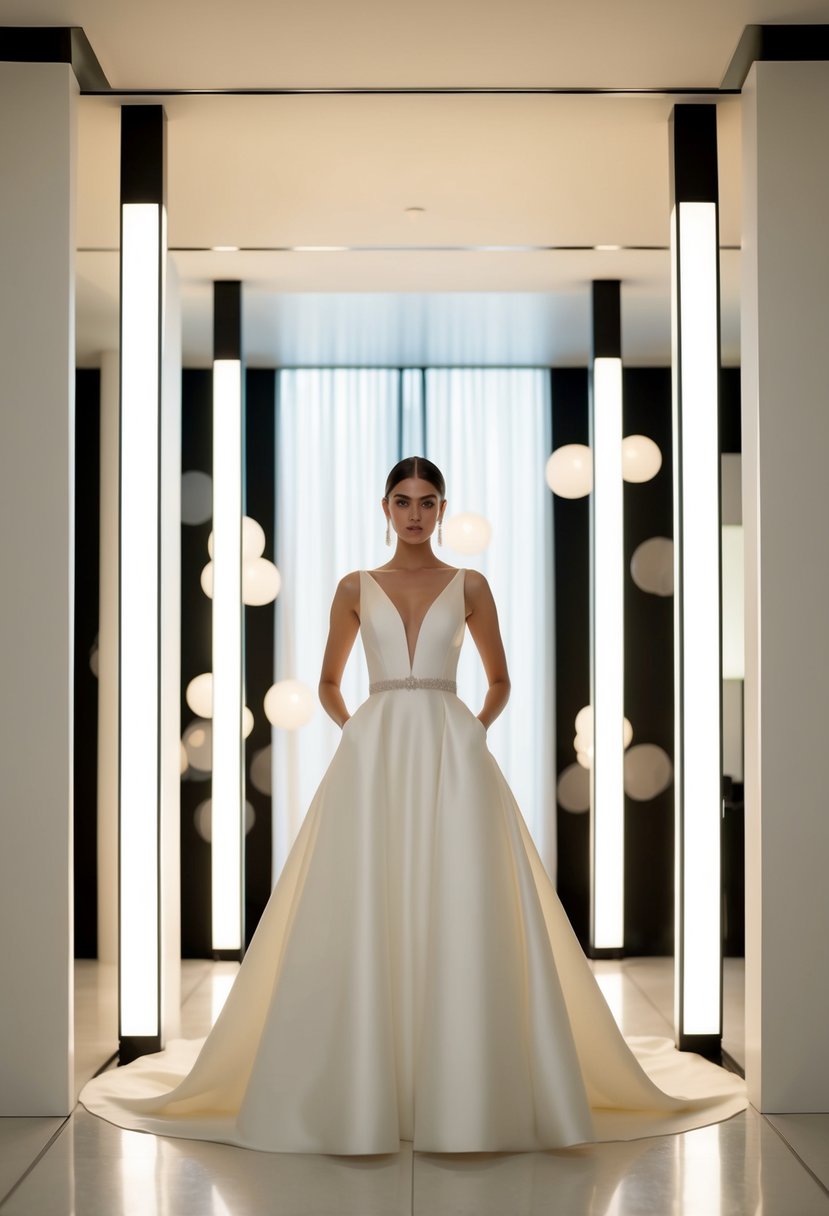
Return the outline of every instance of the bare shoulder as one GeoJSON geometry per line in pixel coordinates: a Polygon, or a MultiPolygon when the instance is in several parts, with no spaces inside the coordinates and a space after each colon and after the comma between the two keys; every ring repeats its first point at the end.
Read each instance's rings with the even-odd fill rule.
{"type": "Polygon", "coordinates": [[[359,604],[360,594],[360,570],[355,570],[344,575],[338,582],[335,594],[335,602],[342,606],[356,610],[359,604]]]}
{"type": "Polygon", "coordinates": [[[467,610],[467,615],[490,606],[494,603],[493,597],[489,583],[485,576],[479,571],[467,568],[464,580],[464,592],[467,610]]]}
{"type": "Polygon", "coordinates": [[[487,579],[481,572],[473,569],[467,569],[465,575],[464,583],[467,596],[470,601],[486,596],[491,596],[491,590],[487,579]]]}

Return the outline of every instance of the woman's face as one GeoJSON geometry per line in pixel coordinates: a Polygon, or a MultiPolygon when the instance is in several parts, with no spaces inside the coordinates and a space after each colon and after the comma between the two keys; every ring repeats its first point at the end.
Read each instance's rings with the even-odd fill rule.
{"type": "Polygon", "coordinates": [[[407,543],[414,544],[422,543],[430,538],[439,520],[443,518],[447,501],[441,501],[437,489],[423,478],[408,478],[394,486],[387,499],[383,501],[384,510],[399,538],[407,543]]]}

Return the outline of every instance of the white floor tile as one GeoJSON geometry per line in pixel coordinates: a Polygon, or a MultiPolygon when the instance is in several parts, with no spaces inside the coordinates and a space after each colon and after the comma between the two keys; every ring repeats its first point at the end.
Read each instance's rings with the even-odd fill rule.
{"type": "Polygon", "coordinates": [[[37,1158],[64,1122],[63,1118],[23,1118],[5,1117],[0,1119],[0,1204],[37,1158]]]}
{"type": "Polygon", "coordinates": [[[411,1152],[365,1158],[261,1153],[227,1146],[166,1138],[118,1129],[80,1109],[73,1118],[70,1126],[2,1209],[3,1216],[208,1216],[398,1216],[411,1212],[411,1152]]]}
{"type": "Polygon", "coordinates": [[[117,964],[101,964],[96,960],[76,960],[74,965],[75,1069],[75,1096],[85,1084],[118,1049],[118,1013],[117,964]]]}
{"type": "Polygon", "coordinates": [[[727,958],[724,962],[723,993],[723,1048],[741,1068],[745,1069],[745,959],[727,958]]]}
{"type": "Polygon", "coordinates": [[[829,1191],[829,1113],[824,1114],[774,1114],[766,1116],[769,1121],[779,1132],[797,1155],[829,1191]]]}
{"type": "Polygon", "coordinates": [[[413,1212],[421,1216],[498,1216],[506,1212],[530,1216],[588,1216],[755,1216],[828,1216],[829,1199],[757,1113],[752,1110],[729,1121],[678,1136],[527,1155],[490,1155],[488,1162],[415,1154],[413,1212]]]}
{"type": "Polygon", "coordinates": [[[829,1198],[763,1118],[751,1110],[727,1122],[678,1136],[541,1153],[513,1154],[412,1154],[407,1145],[399,1154],[359,1158],[259,1153],[219,1145],[159,1138],[118,1129],[81,1111],[3,1207],[3,1216],[212,1216],[400,1216],[551,1216],[668,1216],[741,1216],[762,1211],[763,1216],[829,1216],[829,1198]]]}

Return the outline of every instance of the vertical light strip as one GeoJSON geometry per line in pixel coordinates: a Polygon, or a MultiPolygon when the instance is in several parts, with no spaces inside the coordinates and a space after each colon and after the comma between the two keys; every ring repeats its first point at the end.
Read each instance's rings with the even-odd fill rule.
{"type": "Polygon", "coordinates": [[[161,106],[122,108],[121,187],[120,473],[119,555],[119,1030],[121,1063],[161,1046],[159,825],[160,821],[160,482],[161,338],[163,317],[163,266],[166,255],[164,217],[164,114],[161,106]]]}
{"type": "Polygon", "coordinates": [[[621,282],[611,279],[592,283],[592,364],[590,412],[590,431],[593,460],[593,485],[591,501],[591,698],[593,710],[593,761],[591,771],[591,891],[590,948],[594,957],[621,955],[624,947],[624,845],[625,823],[624,766],[624,565],[622,442],[621,282]]]}
{"type": "Polygon", "coordinates": [[[721,722],[722,673],[721,644],[719,376],[719,309],[716,150],[716,112],[714,106],[676,106],[673,115],[674,202],[672,240],[674,355],[676,731],[676,897],[677,901],[676,964],[677,1037],[680,1046],[716,1055],[721,1037],[722,967],[721,877],[722,761],[721,722]]]}
{"type": "Polygon", "coordinates": [[[242,530],[243,502],[242,395],[242,367],[240,355],[240,283],[215,283],[214,302],[213,441],[213,587],[212,612],[213,723],[212,814],[211,841],[212,865],[212,940],[214,955],[240,958],[243,945],[243,884],[244,846],[242,530]],[[218,357],[232,351],[236,358],[218,357]],[[220,331],[229,324],[231,334],[220,331]]]}
{"type": "Polygon", "coordinates": [[[624,620],[622,434],[622,366],[620,358],[597,358],[594,363],[594,561],[594,745],[593,946],[598,950],[621,950],[624,945],[624,620]]]}
{"type": "Polygon", "coordinates": [[[683,909],[684,982],[683,1023],[685,1034],[718,1034],[720,1014],[720,822],[721,818],[720,711],[721,700],[719,555],[720,543],[718,389],[718,331],[716,208],[713,203],[679,203],[681,397],[683,532],[682,544],[683,684],[683,846],[684,850],[683,909]]]}
{"type": "Polygon", "coordinates": [[[123,207],[121,333],[121,516],[120,549],[123,556],[120,585],[120,850],[122,859],[120,888],[121,1034],[142,1037],[158,1034],[159,999],[158,934],[159,930],[158,823],[159,750],[158,745],[159,651],[158,612],[159,576],[158,524],[159,362],[159,292],[160,207],[150,204],[132,204],[123,207]]]}

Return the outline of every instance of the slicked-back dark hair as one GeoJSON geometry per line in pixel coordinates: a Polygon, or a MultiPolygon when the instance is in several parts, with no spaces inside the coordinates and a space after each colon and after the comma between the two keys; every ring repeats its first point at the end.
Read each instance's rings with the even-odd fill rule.
{"type": "Polygon", "coordinates": [[[445,481],[442,474],[435,464],[424,457],[414,456],[402,459],[391,469],[386,482],[384,496],[387,500],[394,487],[402,481],[411,478],[419,478],[425,480],[437,490],[440,498],[445,499],[445,481]]]}

